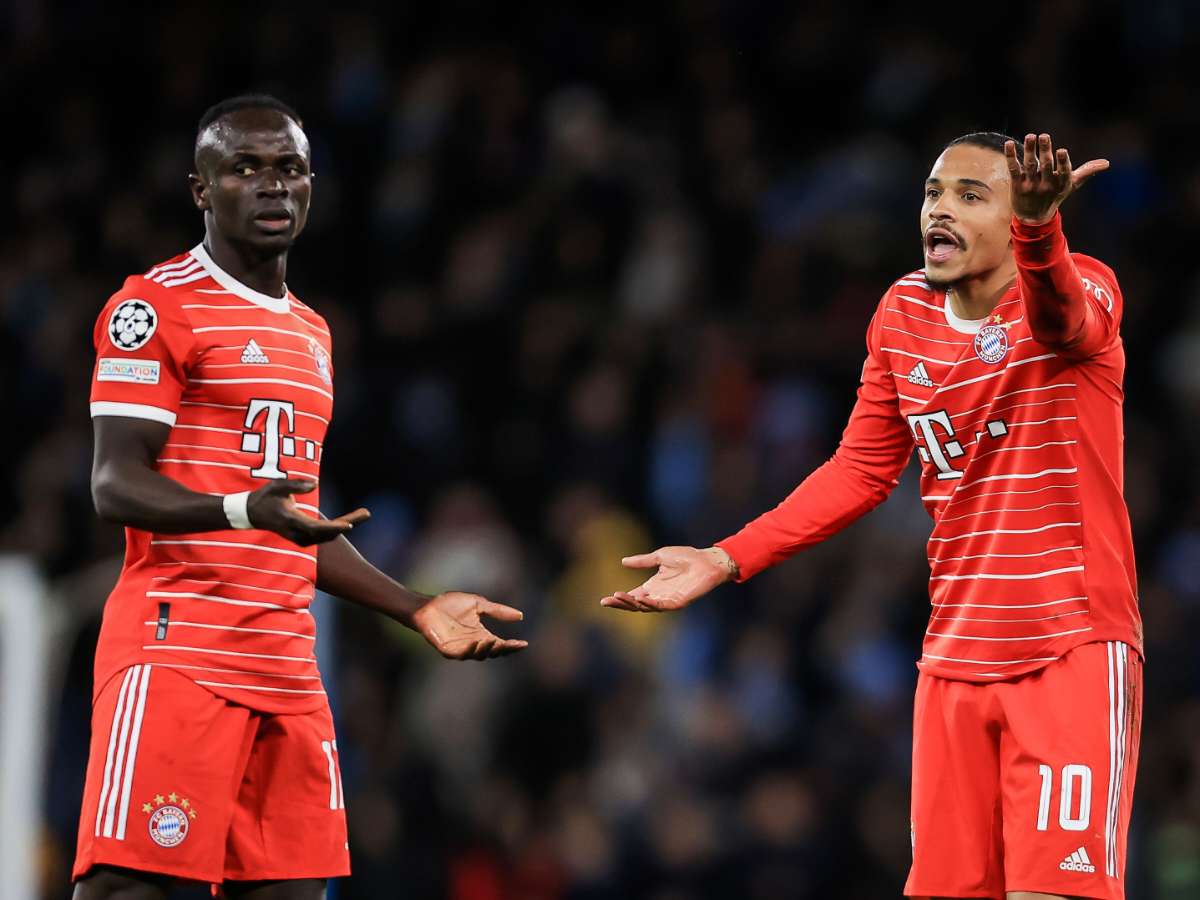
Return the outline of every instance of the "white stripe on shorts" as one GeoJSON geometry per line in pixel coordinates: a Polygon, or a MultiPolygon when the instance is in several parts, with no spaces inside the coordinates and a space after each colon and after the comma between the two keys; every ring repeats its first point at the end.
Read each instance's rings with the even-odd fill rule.
{"type": "Polygon", "coordinates": [[[121,719],[129,684],[137,667],[127,668],[119,693],[111,725],[102,786],[100,797],[98,802],[95,829],[95,836],[100,837],[102,818],[110,787],[112,774],[114,749],[116,743],[119,723],[121,719]]]}
{"type": "Polygon", "coordinates": [[[121,794],[116,834],[117,840],[124,840],[134,771],[151,670],[151,665],[147,664],[142,667],[142,671],[129,746],[121,794]]]}
{"type": "Polygon", "coordinates": [[[1121,642],[1107,642],[1108,666],[1110,771],[1105,829],[1106,845],[1105,851],[1106,875],[1117,878],[1119,870],[1118,851],[1121,798],[1124,776],[1127,734],[1125,697],[1127,684],[1128,646],[1121,642]]]}
{"type": "Polygon", "coordinates": [[[111,727],[104,779],[97,813],[96,836],[113,837],[116,828],[116,840],[124,840],[133,773],[148,687],[150,665],[134,665],[128,670],[123,681],[111,727]]]}

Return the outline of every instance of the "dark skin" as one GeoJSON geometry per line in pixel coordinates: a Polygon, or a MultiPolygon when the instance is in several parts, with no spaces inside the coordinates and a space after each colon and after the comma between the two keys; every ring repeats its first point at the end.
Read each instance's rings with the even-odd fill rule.
{"type": "MultiPolygon", "coordinates": [[[[306,224],[312,185],[309,144],[299,124],[276,110],[248,109],[228,114],[208,127],[197,140],[194,174],[189,176],[193,201],[205,216],[205,248],[216,263],[243,284],[271,297],[283,297],[288,251],[306,224]]],[[[344,536],[371,514],[361,508],[333,519],[316,519],[296,509],[293,496],[313,491],[317,484],[307,479],[271,480],[250,494],[246,508],[253,528],[274,532],[301,546],[317,545],[317,588],[376,611],[418,632],[447,659],[481,660],[517,652],[527,646],[527,641],[501,638],[486,629],[481,615],[512,623],[522,619],[522,612],[471,593],[448,591],[431,597],[405,588],[365,560],[344,536]]],[[[107,521],[162,534],[194,533],[229,529],[221,497],[195,492],[156,471],[155,464],[172,429],[161,422],[100,415],[93,419],[95,444],[91,491],[98,514],[107,521]]],[[[75,886],[74,900],[158,900],[167,896],[170,881],[151,874],[100,865],[75,886]]],[[[226,897],[250,900],[319,900],[325,896],[324,879],[227,883],[223,887],[226,897]]]]}

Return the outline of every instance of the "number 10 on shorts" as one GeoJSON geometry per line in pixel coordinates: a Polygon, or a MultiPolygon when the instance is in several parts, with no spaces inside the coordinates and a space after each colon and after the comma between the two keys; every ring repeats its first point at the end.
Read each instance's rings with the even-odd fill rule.
{"type": "MultiPolygon", "coordinates": [[[[1068,764],[1061,769],[1060,784],[1059,827],[1066,831],[1086,831],[1090,824],[1090,810],[1092,790],[1092,772],[1089,766],[1078,764],[1068,764]],[[1077,813],[1075,809],[1075,794],[1079,796],[1077,813]]],[[[1043,764],[1038,766],[1041,783],[1037,822],[1037,831],[1047,831],[1048,827],[1054,771],[1051,766],[1043,764]]]]}

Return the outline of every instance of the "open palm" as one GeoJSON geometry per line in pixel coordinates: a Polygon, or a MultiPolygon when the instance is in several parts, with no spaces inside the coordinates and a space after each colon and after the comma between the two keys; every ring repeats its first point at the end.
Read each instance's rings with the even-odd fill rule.
{"type": "Polygon", "coordinates": [[[523,618],[521,611],[511,607],[490,601],[479,595],[449,590],[432,598],[413,615],[413,625],[422,636],[446,658],[460,660],[480,660],[509,654],[524,649],[528,641],[501,638],[487,629],[480,617],[486,615],[501,621],[516,622],[523,618]]]}
{"type": "Polygon", "coordinates": [[[624,558],[621,563],[630,568],[657,568],[656,572],[641,585],[629,591],[617,591],[601,600],[603,606],[638,612],[659,612],[680,609],[732,577],[732,562],[725,552],[717,548],[698,549],[693,547],[673,546],[661,548],[653,552],[624,558]]]}

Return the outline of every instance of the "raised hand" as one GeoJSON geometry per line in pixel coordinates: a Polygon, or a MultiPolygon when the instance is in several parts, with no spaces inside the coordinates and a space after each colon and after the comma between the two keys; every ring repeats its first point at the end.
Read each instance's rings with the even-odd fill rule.
{"type": "Polygon", "coordinates": [[[254,528],[271,531],[301,546],[327,542],[351,530],[354,526],[370,517],[370,512],[363,507],[333,519],[319,519],[305,514],[297,508],[293,495],[307,493],[315,489],[316,482],[302,479],[287,479],[273,481],[251,493],[247,501],[247,514],[254,528]]]}
{"type": "Polygon", "coordinates": [[[524,649],[528,644],[526,640],[504,639],[490,632],[480,620],[485,615],[505,622],[515,622],[523,620],[523,613],[515,608],[490,601],[479,595],[464,592],[448,591],[433,597],[412,615],[412,626],[436,649],[446,658],[460,660],[481,660],[510,654],[524,649]]]}
{"type": "Polygon", "coordinates": [[[1020,160],[1016,141],[1006,141],[1005,151],[1011,182],[1011,201],[1014,216],[1029,224],[1041,224],[1050,220],[1065,199],[1092,176],[1109,168],[1109,161],[1105,159],[1093,159],[1073,171],[1068,151],[1064,148],[1053,150],[1050,135],[1044,133],[1040,135],[1026,134],[1020,160]]]}
{"type": "Polygon", "coordinates": [[[716,547],[701,549],[679,546],[661,548],[653,552],[624,558],[622,564],[630,568],[657,568],[657,572],[641,585],[627,592],[617,591],[601,600],[601,605],[635,612],[659,612],[680,609],[737,574],[736,565],[725,551],[716,547]]]}

